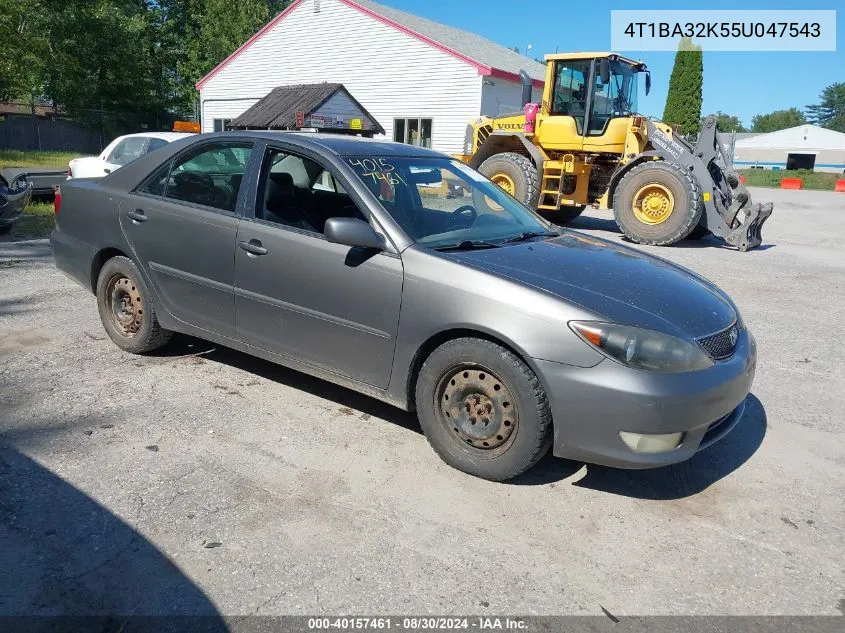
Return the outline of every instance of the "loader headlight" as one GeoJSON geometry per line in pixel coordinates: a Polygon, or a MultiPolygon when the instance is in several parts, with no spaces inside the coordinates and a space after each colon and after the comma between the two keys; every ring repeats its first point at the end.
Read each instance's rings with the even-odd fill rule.
{"type": "Polygon", "coordinates": [[[713,361],[702,348],[695,344],[667,334],[635,327],[603,322],[573,321],[568,324],[583,340],[618,362],[635,369],[669,372],[685,372],[703,369],[713,366],[713,361]]]}

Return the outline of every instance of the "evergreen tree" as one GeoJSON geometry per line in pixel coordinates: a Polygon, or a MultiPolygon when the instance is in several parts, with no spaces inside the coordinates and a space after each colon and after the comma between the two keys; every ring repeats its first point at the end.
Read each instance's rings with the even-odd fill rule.
{"type": "Polygon", "coordinates": [[[835,83],[825,88],[821,95],[821,102],[818,104],[807,106],[808,117],[811,123],[830,129],[841,132],[845,132],[845,83],[835,83]]]}
{"type": "Polygon", "coordinates": [[[703,76],[703,56],[701,47],[693,44],[691,38],[682,38],[675,59],[673,70],[670,78],[669,89],[663,117],[663,121],[669,124],[678,126],[684,135],[696,135],[700,128],[702,102],[703,76]]]}

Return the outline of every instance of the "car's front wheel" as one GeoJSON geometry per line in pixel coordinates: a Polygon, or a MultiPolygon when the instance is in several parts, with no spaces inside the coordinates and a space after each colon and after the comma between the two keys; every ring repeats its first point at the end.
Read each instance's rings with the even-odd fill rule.
{"type": "Polygon", "coordinates": [[[420,371],[416,387],[416,404],[419,420],[429,443],[445,462],[457,469],[482,478],[497,481],[509,480],[528,470],[544,456],[551,444],[552,432],[552,417],[547,397],[536,375],[517,355],[493,342],[474,338],[462,338],[449,341],[434,350],[425,361],[420,371]]]}
{"type": "Polygon", "coordinates": [[[137,354],[147,353],[163,347],[171,338],[172,332],[162,328],[158,322],[148,290],[134,262],[125,257],[119,256],[107,261],[99,274],[97,286],[97,300],[100,317],[106,331],[114,343],[123,350],[137,354]]]}

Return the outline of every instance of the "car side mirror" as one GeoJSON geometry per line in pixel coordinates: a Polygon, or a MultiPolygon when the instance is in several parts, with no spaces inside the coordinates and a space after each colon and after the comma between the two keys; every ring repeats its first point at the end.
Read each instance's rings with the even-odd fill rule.
{"type": "Polygon", "coordinates": [[[384,239],[367,223],[357,218],[335,217],[326,220],[324,231],[327,241],[354,247],[373,249],[381,251],[385,249],[384,239]]]}

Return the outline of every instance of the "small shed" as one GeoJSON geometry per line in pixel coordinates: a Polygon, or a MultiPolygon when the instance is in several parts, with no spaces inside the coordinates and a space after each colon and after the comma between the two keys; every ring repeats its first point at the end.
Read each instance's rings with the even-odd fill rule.
{"type": "Polygon", "coordinates": [[[354,134],[371,137],[375,134],[385,134],[385,130],[341,83],[319,83],[315,84],[301,84],[277,87],[247,110],[228,124],[229,129],[262,129],[289,130],[314,129],[323,132],[354,134]]]}

